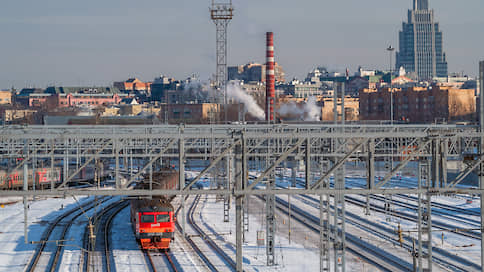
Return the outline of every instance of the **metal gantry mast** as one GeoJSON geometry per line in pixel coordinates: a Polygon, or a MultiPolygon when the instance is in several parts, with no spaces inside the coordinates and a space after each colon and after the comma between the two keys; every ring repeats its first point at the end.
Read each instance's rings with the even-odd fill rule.
{"type": "MultiPolygon", "coordinates": [[[[244,196],[240,195],[235,197],[236,205],[236,215],[235,213],[236,221],[236,272],[243,272],[243,257],[242,250],[244,229],[243,228],[243,202],[244,196]]],[[[246,177],[244,176],[245,172],[244,165],[245,155],[244,148],[245,146],[242,138],[242,144],[235,146],[235,189],[240,190],[244,189],[243,185],[246,177]]]]}
{"type": "MultiPolygon", "coordinates": [[[[320,272],[326,272],[330,271],[331,267],[330,256],[331,236],[330,221],[330,194],[320,194],[320,257],[320,272]]],[[[321,189],[330,188],[330,183],[328,178],[320,185],[321,189]]],[[[321,174],[329,170],[329,167],[325,168],[325,162],[321,162],[321,174]]]]}
{"type": "MultiPolygon", "coordinates": [[[[268,194],[265,196],[266,200],[266,247],[267,265],[271,266],[275,265],[275,229],[276,225],[275,218],[275,195],[271,194],[268,194]]],[[[271,140],[267,140],[267,150],[266,169],[275,162],[272,155],[276,153],[273,149],[276,145],[275,141],[271,140]]],[[[266,189],[271,190],[275,189],[275,177],[274,170],[271,170],[267,175],[266,189]]]]}
{"type": "Polygon", "coordinates": [[[223,92],[223,102],[225,106],[227,103],[226,89],[227,73],[227,28],[229,23],[233,17],[233,11],[234,11],[231,0],[229,3],[217,3],[216,0],[212,0],[212,4],[210,9],[211,17],[216,26],[216,69],[215,88],[223,92]]]}
{"type": "MultiPolygon", "coordinates": [[[[481,157],[484,152],[484,61],[480,61],[479,66],[479,78],[480,94],[479,113],[480,113],[479,117],[480,131],[481,135],[479,143],[479,153],[481,157]]],[[[484,193],[481,193],[480,196],[481,220],[481,267],[484,268],[484,193]]],[[[479,178],[479,187],[482,191],[484,188],[484,161],[481,161],[480,165],[479,178]]]]}
{"type": "MultiPolygon", "coordinates": [[[[335,194],[334,197],[333,228],[332,227],[333,236],[334,264],[334,271],[339,272],[344,272],[346,268],[345,259],[345,250],[346,246],[345,237],[345,196],[340,194],[335,194]]],[[[345,125],[345,110],[344,106],[345,92],[345,83],[338,83],[334,93],[334,123],[336,124],[345,125]],[[338,92],[341,96],[341,100],[338,102],[338,92]]],[[[342,164],[334,170],[334,188],[337,190],[345,189],[345,165],[342,164]]],[[[342,150],[344,155],[346,152],[348,147],[346,142],[342,139],[334,139],[333,144],[333,150],[342,150]]],[[[338,165],[339,157],[335,156],[333,161],[334,165],[338,165]]],[[[320,264],[324,264],[322,259],[320,264]]],[[[320,210],[324,208],[321,206],[320,210]]]]}
{"type": "MultiPolygon", "coordinates": [[[[214,87],[223,93],[221,97],[223,98],[225,121],[227,121],[227,86],[226,87],[227,79],[227,28],[229,23],[233,17],[233,11],[232,0],[228,3],[217,3],[216,0],[212,0],[212,4],[210,10],[211,18],[216,26],[216,75],[214,87]]],[[[229,222],[230,197],[229,195],[223,195],[224,209],[224,222],[229,222]]],[[[215,101],[217,96],[214,96],[213,103],[220,103],[220,101],[215,101]]],[[[229,174],[227,171],[226,176],[228,181],[229,174]]],[[[227,181],[226,185],[228,189],[230,186],[227,181]]],[[[229,164],[229,160],[227,158],[227,165],[229,164]]]]}
{"type": "MultiPolygon", "coordinates": [[[[366,166],[367,170],[367,189],[373,189],[375,184],[375,143],[373,139],[368,140],[367,149],[367,162],[366,166]]],[[[370,194],[366,195],[366,208],[365,212],[366,216],[371,214],[370,199],[370,194]]]]}
{"type": "MultiPolygon", "coordinates": [[[[418,217],[417,221],[418,237],[418,252],[417,256],[418,262],[418,272],[432,272],[432,230],[431,207],[431,197],[430,193],[425,194],[419,193],[418,196],[418,217]]],[[[418,176],[418,189],[431,189],[433,181],[431,179],[431,168],[429,162],[419,163],[418,176]]]]}

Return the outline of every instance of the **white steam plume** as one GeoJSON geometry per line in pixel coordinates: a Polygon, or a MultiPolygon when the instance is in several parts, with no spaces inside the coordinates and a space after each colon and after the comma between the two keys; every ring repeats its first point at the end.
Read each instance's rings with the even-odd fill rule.
{"type": "Polygon", "coordinates": [[[260,120],[264,120],[265,118],[265,114],[264,110],[261,109],[252,96],[248,94],[235,84],[228,84],[227,87],[227,95],[229,99],[233,99],[238,102],[244,104],[245,110],[247,112],[254,117],[260,120]]]}
{"type": "Polygon", "coordinates": [[[321,116],[321,108],[317,106],[317,102],[316,97],[309,97],[306,103],[302,105],[298,105],[296,102],[292,101],[286,104],[282,104],[278,110],[279,115],[281,116],[298,117],[299,120],[310,121],[319,121],[321,116]]]}
{"type": "Polygon", "coordinates": [[[321,117],[321,108],[317,106],[316,101],[317,103],[316,97],[312,97],[314,96],[310,97],[309,97],[304,107],[304,111],[307,113],[304,120],[307,121],[319,121],[321,117]]]}
{"type": "Polygon", "coordinates": [[[210,86],[208,82],[203,82],[199,80],[195,80],[197,81],[191,81],[183,85],[183,89],[184,95],[190,99],[194,99],[198,101],[199,102],[209,101],[210,97],[213,95],[213,91],[210,86]]]}
{"type": "Polygon", "coordinates": [[[304,113],[304,109],[298,106],[296,102],[292,101],[289,101],[291,102],[285,104],[281,104],[280,108],[276,111],[282,116],[289,116],[287,115],[294,116],[298,116],[303,117],[304,113]]]}

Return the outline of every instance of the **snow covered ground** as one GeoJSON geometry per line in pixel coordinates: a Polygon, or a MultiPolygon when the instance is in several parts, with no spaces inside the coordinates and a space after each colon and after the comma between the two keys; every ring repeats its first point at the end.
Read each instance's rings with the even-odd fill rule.
{"type": "MultiPolygon", "coordinates": [[[[276,238],[275,251],[275,261],[276,265],[271,267],[266,266],[266,246],[257,246],[257,232],[262,230],[265,234],[265,212],[263,204],[255,199],[251,201],[249,220],[249,232],[246,233],[246,240],[243,246],[244,270],[249,271],[319,271],[319,236],[312,233],[294,221],[294,229],[293,238],[289,241],[287,235],[287,218],[278,213],[276,217],[277,222],[276,227],[278,234],[276,238]]],[[[225,247],[235,259],[235,225],[233,221],[226,223],[223,222],[223,202],[216,202],[215,197],[204,196],[200,206],[200,212],[198,218],[206,228],[214,232],[224,234],[219,237],[228,243],[225,247]]],[[[369,265],[351,256],[347,267],[348,271],[367,271],[363,267],[369,268],[369,265]]],[[[229,215],[233,219],[235,215],[235,211],[233,205],[229,215]]],[[[371,271],[379,271],[373,268],[371,271]]]]}
{"type": "MultiPolygon", "coordinates": [[[[249,271],[319,271],[319,235],[310,232],[304,227],[296,222],[292,222],[290,238],[287,216],[277,213],[276,218],[276,266],[266,267],[266,247],[257,245],[257,231],[265,232],[265,204],[253,198],[250,202],[249,228],[243,248],[244,254],[244,270],[249,271]]],[[[23,219],[23,206],[20,198],[2,198],[0,204],[0,271],[22,271],[28,263],[37,245],[24,244],[23,219]]],[[[117,271],[147,271],[146,261],[133,235],[129,218],[129,208],[125,208],[113,219],[112,244],[117,271]]],[[[202,196],[195,218],[206,231],[219,234],[217,241],[235,260],[235,205],[231,206],[230,215],[231,222],[223,223],[223,202],[217,202],[214,196],[202,196]]],[[[29,202],[28,241],[38,241],[49,223],[64,212],[77,206],[76,200],[71,197],[43,199],[29,202]]],[[[454,253],[476,263],[480,263],[480,243],[474,239],[451,233],[444,233],[444,244],[441,240],[443,233],[435,231],[433,235],[433,245],[454,253]]],[[[84,215],[77,219],[67,235],[68,242],[63,251],[63,257],[58,271],[78,271],[81,256],[82,236],[87,220],[84,215]]],[[[202,263],[178,232],[171,250],[184,271],[206,271],[202,263]]],[[[435,202],[475,211],[479,211],[479,199],[466,196],[436,196],[431,199],[435,202]]],[[[371,220],[396,230],[399,224],[405,230],[415,230],[415,223],[395,218],[388,220],[384,214],[372,213],[371,220]]],[[[347,271],[377,271],[376,269],[358,258],[347,253],[347,271]]],[[[347,171],[347,183],[356,187],[364,184],[365,173],[356,167],[347,171]]],[[[392,180],[393,184],[402,187],[416,185],[416,178],[411,175],[411,171],[407,171],[408,176],[392,180]]],[[[279,171],[287,187],[291,174],[289,168],[279,171]]],[[[347,230],[373,241],[379,241],[366,233],[360,233],[352,227],[347,230]]],[[[451,218],[434,215],[434,219],[456,224],[451,218]]],[[[349,212],[362,214],[362,208],[348,205],[349,212]]],[[[403,256],[407,253],[403,250],[389,247],[388,251],[403,256]]],[[[202,178],[199,183],[206,187],[210,186],[208,178],[202,178]]],[[[78,201],[82,203],[91,199],[91,197],[79,197],[78,201]]],[[[187,171],[188,176],[195,177],[198,171],[187,171]]],[[[293,198],[294,204],[305,205],[302,201],[293,198]]],[[[313,213],[317,213],[316,208],[305,207],[313,213]]],[[[480,220],[479,216],[467,216],[475,220],[480,220]]],[[[86,215],[91,216],[95,211],[88,211],[86,215]]],[[[120,199],[114,198],[103,205],[120,199]]],[[[303,173],[299,172],[296,176],[303,177],[303,173]]],[[[464,229],[470,225],[461,224],[464,229]]],[[[398,208],[403,211],[409,211],[408,209],[398,208]]],[[[385,175],[382,171],[376,175],[385,175]]],[[[410,200],[398,199],[410,203],[410,200]]],[[[250,175],[258,175],[254,171],[250,175]]],[[[410,237],[416,235],[409,232],[410,237]]]]}
{"type": "MultiPolygon", "coordinates": [[[[0,271],[22,271],[29,261],[37,245],[35,244],[25,244],[24,229],[24,209],[21,201],[14,204],[6,205],[0,209],[0,271]]],[[[51,221],[68,210],[77,206],[75,198],[70,197],[64,198],[53,198],[38,200],[34,202],[29,201],[28,220],[28,242],[39,241],[43,232],[51,221]]],[[[82,203],[90,199],[86,197],[79,197],[78,201],[82,203]]]]}
{"type": "MultiPolygon", "coordinates": [[[[59,266],[59,271],[70,271],[75,272],[79,271],[81,260],[82,251],[83,245],[83,236],[86,226],[88,222],[88,217],[92,218],[94,214],[104,207],[105,207],[112,203],[119,201],[121,197],[113,197],[101,203],[97,208],[85,211],[85,214],[76,219],[71,227],[68,232],[66,238],[68,241],[63,248],[63,253],[62,260],[59,266]]],[[[100,236],[99,239],[103,239],[100,236]]]]}

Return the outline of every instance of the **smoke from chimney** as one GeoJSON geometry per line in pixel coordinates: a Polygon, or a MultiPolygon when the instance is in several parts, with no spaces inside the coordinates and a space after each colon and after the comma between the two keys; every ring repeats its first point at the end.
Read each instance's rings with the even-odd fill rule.
{"type": "Polygon", "coordinates": [[[292,101],[288,103],[281,104],[277,112],[282,119],[286,118],[307,121],[320,121],[321,117],[321,108],[317,105],[317,101],[316,97],[309,97],[305,104],[297,104],[296,102],[292,101]]]}
{"type": "Polygon", "coordinates": [[[232,99],[240,103],[244,104],[245,110],[247,112],[252,116],[260,120],[265,120],[266,116],[263,109],[259,107],[259,106],[256,102],[253,97],[243,90],[238,86],[233,83],[227,85],[227,95],[229,99],[232,99]]]}

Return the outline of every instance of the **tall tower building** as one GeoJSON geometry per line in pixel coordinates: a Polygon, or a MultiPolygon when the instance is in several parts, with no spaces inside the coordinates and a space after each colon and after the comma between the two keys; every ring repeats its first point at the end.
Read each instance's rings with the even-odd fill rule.
{"type": "Polygon", "coordinates": [[[413,0],[413,9],[408,11],[408,22],[403,22],[402,31],[399,32],[399,51],[396,55],[396,70],[403,66],[407,72],[415,72],[420,80],[429,80],[435,77],[446,77],[448,74],[446,56],[443,50],[443,42],[442,33],[439,29],[439,24],[434,19],[434,11],[429,8],[429,0],[413,0]]]}
{"type": "Polygon", "coordinates": [[[481,127],[481,132],[484,128],[484,80],[484,61],[480,61],[479,64],[479,77],[478,81],[479,95],[479,103],[478,108],[480,125],[481,127]]]}

